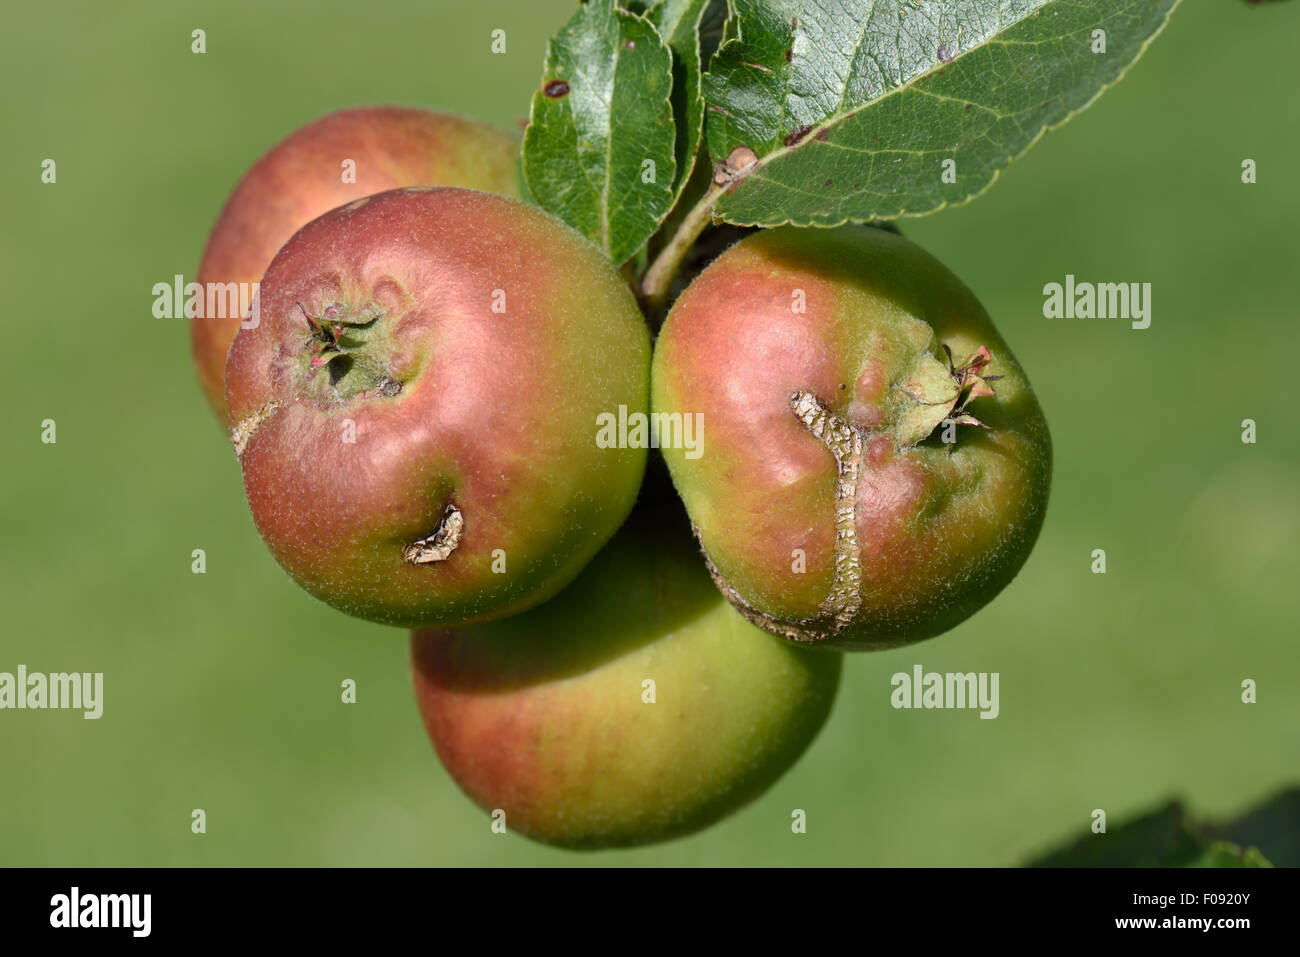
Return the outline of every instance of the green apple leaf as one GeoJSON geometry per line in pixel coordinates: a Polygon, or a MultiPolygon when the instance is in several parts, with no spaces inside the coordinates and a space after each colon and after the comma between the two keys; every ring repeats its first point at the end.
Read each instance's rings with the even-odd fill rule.
{"type": "Polygon", "coordinates": [[[616,264],[632,257],[653,233],[673,204],[676,167],[674,115],[670,98],[672,87],[672,54],[649,19],[617,8],[613,0],[593,0],[582,5],[549,44],[543,77],[533,97],[529,124],[523,142],[523,171],[528,190],[539,204],[596,242],[616,264]]]}
{"type": "Polygon", "coordinates": [[[700,27],[702,63],[707,67],[718,47],[731,37],[729,30],[734,29],[735,21],[733,14],[733,0],[712,0],[707,7],[700,27]]]}
{"type": "Polygon", "coordinates": [[[722,171],[713,214],[735,225],[775,226],[785,223],[816,226],[921,215],[974,198],[1047,130],[1062,124],[1123,76],[1167,21],[1178,0],[733,0],[736,15],[704,78],[707,147],[716,165],[742,150],[752,150],[757,160],[739,173],[722,171]]]}
{"type": "Polygon", "coordinates": [[[701,26],[706,10],[726,7],[717,0],[659,0],[646,15],[671,50],[673,79],[671,100],[676,126],[675,156],[676,164],[676,184],[674,200],[680,196],[692,172],[703,134],[703,116],[701,26]]]}

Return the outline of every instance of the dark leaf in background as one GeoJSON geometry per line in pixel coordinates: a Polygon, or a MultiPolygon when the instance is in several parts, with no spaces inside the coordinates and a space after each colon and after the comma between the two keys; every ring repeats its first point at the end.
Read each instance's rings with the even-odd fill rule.
{"type": "Polygon", "coordinates": [[[1190,817],[1180,801],[1172,801],[1157,810],[1113,828],[1102,834],[1087,833],[1069,845],[1034,859],[1028,866],[1049,867],[1233,867],[1300,866],[1300,788],[1289,788],[1229,823],[1208,823],[1190,817]]]}

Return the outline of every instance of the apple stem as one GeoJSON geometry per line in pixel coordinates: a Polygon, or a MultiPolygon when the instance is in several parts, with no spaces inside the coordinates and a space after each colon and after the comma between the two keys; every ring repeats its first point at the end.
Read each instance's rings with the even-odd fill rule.
{"type": "Polygon", "coordinates": [[[671,291],[672,283],[688,251],[701,234],[713,221],[713,204],[726,187],[714,187],[704,194],[681,222],[670,239],[659,252],[644,274],[640,286],[640,297],[648,313],[659,316],[663,313],[671,291]]]}

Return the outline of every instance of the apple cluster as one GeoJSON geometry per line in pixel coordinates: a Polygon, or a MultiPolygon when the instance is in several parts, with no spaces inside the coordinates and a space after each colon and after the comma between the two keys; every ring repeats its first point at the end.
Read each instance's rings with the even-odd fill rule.
{"type": "Polygon", "coordinates": [[[239,183],[212,230],[198,275],[199,283],[259,283],[254,316],[191,320],[199,382],[235,447],[254,524],[279,565],[310,594],[355,617],[412,630],[410,659],[418,707],[439,758],[466,794],[512,831],[572,849],[627,846],[681,836],[711,824],[760,794],[804,753],[830,714],[845,651],[894,647],[950,630],[993,598],[1025,562],[1043,520],[1051,467],[1049,431],[1025,375],[978,301],[941,263],[893,232],[866,226],[755,230],[699,261],[656,334],[624,271],[577,231],[521,196],[515,138],[475,122],[418,109],[376,108],[339,111],[298,130],[267,153],[239,183]],[[629,418],[699,424],[690,441],[612,442],[600,423],[629,418]]]}

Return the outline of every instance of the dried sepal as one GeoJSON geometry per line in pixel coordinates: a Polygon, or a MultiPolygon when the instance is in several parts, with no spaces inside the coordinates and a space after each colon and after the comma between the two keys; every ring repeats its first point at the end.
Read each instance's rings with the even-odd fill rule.
{"type": "Polygon", "coordinates": [[[907,377],[896,389],[915,403],[902,409],[895,419],[895,436],[899,448],[905,448],[925,440],[943,423],[950,421],[956,424],[989,429],[987,425],[965,411],[967,406],[974,398],[992,396],[997,393],[990,383],[1003,377],[986,374],[993,361],[991,351],[983,344],[959,363],[954,362],[951,347],[941,343],[946,365],[929,352],[923,354],[907,377]]]}

